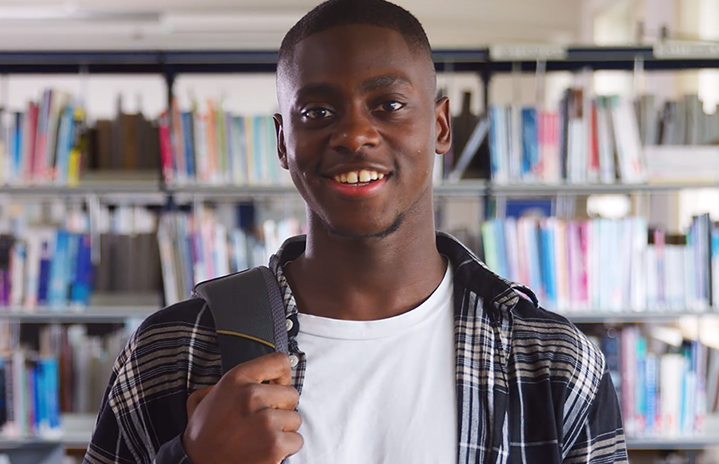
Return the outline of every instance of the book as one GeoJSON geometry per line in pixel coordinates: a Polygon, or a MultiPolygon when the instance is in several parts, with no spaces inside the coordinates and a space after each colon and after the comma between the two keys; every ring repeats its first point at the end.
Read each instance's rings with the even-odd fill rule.
{"type": "Polygon", "coordinates": [[[646,218],[633,216],[621,219],[564,220],[532,215],[487,220],[481,226],[483,250],[487,266],[500,276],[527,286],[536,292],[542,306],[559,312],[588,310],[613,312],[630,311],[705,311],[716,304],[718,286],[713,268],[719,268],[719,233],[707,214],[695,216],[689,229],[685,234],[667,234],[661,229],[649,229],[646,218]]]}
{"type": "Polygon", "coordinates": [[[264,239],[262,242],[246,228],[239,227],[235,224],[224,224],[213,211],[203,207],[191,212],[166,212],[161,218],[157,233],[164,291],[165,304],[169,305],[188,298],[193,287],[198,282],[259,265],[266,265],[270,256],[285,239],[300,233],[299,222],[292,218],[286,218],[280,221],[267,220],[262,223],[264,239]]]}

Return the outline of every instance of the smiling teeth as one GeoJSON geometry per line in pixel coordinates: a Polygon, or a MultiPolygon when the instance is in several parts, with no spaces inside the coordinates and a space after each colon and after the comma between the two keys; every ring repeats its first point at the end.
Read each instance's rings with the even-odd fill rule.
{"type": "Polygon", "coordinates": [[[360,183],[367,183],[375,180],[379,180],[383,179],[385,175],[376,171],[364,170],[354,171],[337,175],[334,176],[334,180],[341,183],[353,184],[360,183]]]}

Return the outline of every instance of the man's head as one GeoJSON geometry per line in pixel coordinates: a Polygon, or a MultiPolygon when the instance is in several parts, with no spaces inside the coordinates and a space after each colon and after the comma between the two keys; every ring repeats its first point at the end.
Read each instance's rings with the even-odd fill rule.
{"type": "Polygon", "coordinates": [[[330,0],[311,11],[290,30],[282,43],[278,65],[277,88],[281,114],[276,115],[280,163],[289,170],[296,186],[308,205],[310,226],[320,225],[334,235],[349,237],[384,237],[399,229],[408,217],[433,228],[431,181],[435,154],[449,150],[450,138],[448,101],[436,98],[436,82],[429,43],[419,22],[407,11],[382,0],[330,0]]]}
{"type": "Polygon", "coordinates": [[[304,39],[310,36],[335,27],[357,25],[366,25],[390,29],[400,34],[412,51],[416,53],[419,59],[425,58],[429,75],[432,81],[432,85],[436,85],[436,79],[429,40],[421,24],[410,12],[399,6],[383,0],[329,0],[319,5],[305,15],[287,32],[280,46],[278,58],[278,74],[282,74],[286,66],[293,61],[293,57],[296,45],[304,39]]]}

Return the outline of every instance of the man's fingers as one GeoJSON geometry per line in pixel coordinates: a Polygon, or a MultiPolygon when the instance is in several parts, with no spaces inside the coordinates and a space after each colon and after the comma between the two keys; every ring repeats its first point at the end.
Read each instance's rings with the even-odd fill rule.
{"type": "Polygon", "coordinates": [[[288,355],[281,353],[272,353],[241,364],[232,369],[226,374],[235,377],[241,377],[259,383],[270,381],[274,384],[281,385],[291,385],[291,369],[288,355]]]}
{"type": "Polygon", "coordinates": [[[295,410],[299,400],[299,394],[294,387],[281,385],[251,384],[237,391],[239,398],[242,398],[241,403],[249,412],[256,412],[268,408],[272,409],[295,410]]]}
{"type": "Polygon", "coordinates": [[[275,430],[285,432],[297,432],[302,424],[302,420],[300,414],[295,411],[272,409],[264,409],[257,413],[264,423],[267,428],[271,430],[275,430]]]}
{"type": "Polygon", "coordinates": [[[303,437],[298,433],[294,432],[284,433],[283,437],[284,445],[283,450],[283,454],[285,454],[285,458],[289,457],[299,452],[302,447],[304,443],[303,437]]]}
{"type": "Polygon", "coordinates": [[[202,389],[196,391],[189,396],[187,402],[187,413],[188,419],[192,416],[197,407],[200,403],[212,390],[214,386],[209,386],[202,389]]]}

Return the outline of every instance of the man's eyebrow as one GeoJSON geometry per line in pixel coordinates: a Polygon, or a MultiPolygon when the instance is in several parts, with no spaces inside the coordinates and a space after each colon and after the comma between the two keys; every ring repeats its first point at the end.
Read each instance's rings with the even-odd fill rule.
{"type": "Polygon", "coordinates": [[[368,93],[379,89],[402,85],[412,87],[410,80],[404,77],[397,75],[382,75],[373,77],[362,82],[359,89],[364,93],[368,93]]]}

